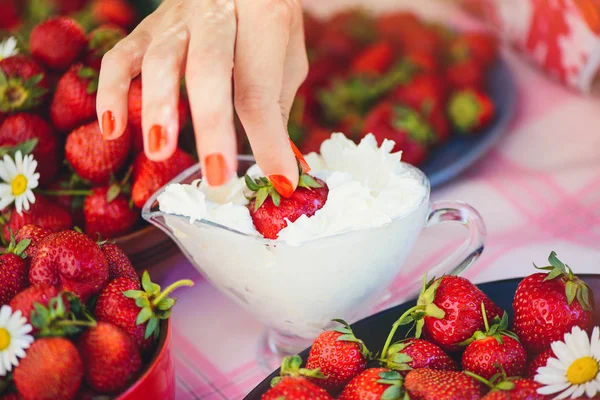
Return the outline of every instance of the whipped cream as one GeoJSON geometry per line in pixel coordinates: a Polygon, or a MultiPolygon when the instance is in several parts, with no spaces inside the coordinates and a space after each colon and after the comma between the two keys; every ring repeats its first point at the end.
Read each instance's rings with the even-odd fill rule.
{"type": "MultiPolygon", "coordinates": [[[[326,204],[311,217],[302,216],[293,222],[287,220],[287,226],[280,231],[277,240],[296,246],[315,239],[363,229],[382,227],[391,223],[393,219],[403,216],[417,208],[427,194],[427,189],[423,182],[401,162],[401,152],[393,153],[394,141],[386,140],[378,147],[375,137],[369,133],[358,145],[340,133],[333,133],[331,138],[323,142],[320,149],[321,154],[311,153],[305,157],[311,168],[310,174],[325,181],[329,189],[326,204]]],[[[252,236],[260,236],[253,224],[247,205],[249,192],[242,177],[233,176],[228,183],[220,187],[211,187],[204,181],[196,181],[191,184],[170,184],[158,198],[160,210],[166,213],[189,217],[191,223],[198,220],[210,221],[252,236]]],[[[254,165],[246,172],[253,178],[264,176],[258,166],[254,165]]]]}

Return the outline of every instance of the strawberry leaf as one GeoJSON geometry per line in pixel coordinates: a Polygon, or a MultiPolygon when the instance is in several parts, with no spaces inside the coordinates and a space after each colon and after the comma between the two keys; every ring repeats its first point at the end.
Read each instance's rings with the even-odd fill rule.
{"type": "Polygon", "coordinates": [[[258,191],[260,188],[251,177],[247,174],[246,174],[244,178],[245,178],[245,182],[248,189],[254,192],[258,191]]]}
{"type": "Polygon", "coordinates": [[[119,185],[118,184],[114,184],[109,187],[106,197],[107,197],[107,202],[110,203],[116,199],[119,195],[121,191],[121,189],[119,185]]]}
{"type": "Polygon", "coordinates": [[[274,205],[277,207],[279,207],[281,202],[281,198],[279,193],[275,190],[273,189],[270,194],[274,205]]]}
{"type": "Polygon", "coordinates": [[[174,305],[176,302],[176,300],[172,298],[165,298],[165,299],[158,303],[157,308],[162,311],[166,311],[171,309],[174,305]]]}
{"type": "Polygon", "coordinates": [[[136,325],[140,325],[146,322],[153,316],[153,312],[151,308],[149,307],[145,307],[140,310],[140,311],[137,316],[136,321],[136,325]]]}
{"type": "Polygon", "coordinates": [[[148,321],[145,332],[145,339],[146,339],[150,338],[154,333],[155,337],[157,337],[159,332],[159,327],[158,325],[159,321],[157,317],[153,316],[148,320],[148,321]]]}
{"type": "Polygon", "coordinates": [[[123,295],[128,298],[134,299],[138,299],[142,297],[145,293],[139,290],[128,290],[123,292],[123,295]]]}
{"type": "Polygon", "coordinates": [[[254,211],[256,212],[264,203],[269,195],[269,190],[261,189],[260,189],[256,192],[255,196],[255,200],[254,211]]]}
{"type": "Polygon", "coordinates": [[[301,176],[300,174],[299,182],[298,186],[301,187],[308,188],[306,189],[319,188],[323,186],[311,176],[307,174],[302,174],[301,176]]]}
{"type": "Polygon", "coordinates": [[[566,295],[567,299],[568,305],[571,305],[574,299],[576,298],[577,294],[577,285],[572,281],[568,281],[565,286],[566,295]]]}

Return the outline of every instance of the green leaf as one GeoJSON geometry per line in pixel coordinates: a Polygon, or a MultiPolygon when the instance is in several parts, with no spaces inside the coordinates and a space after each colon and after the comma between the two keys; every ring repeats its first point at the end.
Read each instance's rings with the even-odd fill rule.
{"type": "Polygon", "coordinates": [[[425,314],[430,317],[438,319],[442,319],[445,317],[445,313],[443,310],[433,303],[431,303],[426,306],[425,310],[425,314]]]}
{"type": "Polygon", "coordinates": [[[159,302],[157,306],[158,309],[162,311],[165,311],[171,309],[174,305],[176,301],[175,299],[167,297],[159,302]]]}
{"type": "Polygon", "coordinates": [[[340,336],[335,340],[337,341],[356,342],[358,342],[358,339],[352,334],[345,334],[340,336]]]}
{"type": "Polygon", "coordinates": [[[143,296],[136,298],[136,300],[135,302],[137,306],[141,308],[146,307],[150,307],[150,302],[148,298],[143,296]]]}
{"type": "Polygon", "coordinates": [[[515,385],[513,382],[508,381],[505,381],[501,382],[497,385],[494,387],[497,389],[507,391],[514,389],[515,385]]]}
{"type": "Polygon", "coordinates": [[[140,311],[137,316],[136,321],[136,325],[140,325],[152,318],[154,313],[150,307],[145,307],[140,310],[140,311]]]}
{"type": "Polygon", "coordinates": [[[44,327],[49,319],[50,315],[48,309],[47,309],[39,303],[35,302],[33,306],[34,308],[30,316],[30,320],[32,325],[36,328],[40,329],[44,327]]]}
{"type": "Polygon", "coordinates": [[[292,370],[297,370],[301,367],[302,361],[301,357],[297,355],[293,355],[289,360],[289,368],[292,370]]]}
{"type": "Polygon", "coordinates": [[[413,361],[412,356],[411,358],[408,354],[402,353],[394,353],[391,358],[391,361],[398,364],[403,364],[408,363],[413,361]]]}
{"type": "Polygon", "coordinates": [[[145,339],[147,339],[154,334],[158,333],[158,329],[159,319],[154,316],[152,316],[148,321],[145,332],[145,339]]]}
{"type": "MultiPolygon", "coordinates": [[[[273,387],[277,385],[282,379],[282,377],[274,377],[271,381],[270,385],[273,387]]],[[[279,400],[281,398],[285,399],[285,397],[284,396],[280,396],[277,400],[279,400]]]]}
{"type": "Polygon", "coordinates": [[[110,203],[116,199],[119,195],[121,191],[121,189],[119,185],[118,184],[114,184],[109,187],[106,197],[107,197],[107,202],[110,203]]]}
{"type": "Polygon", "coordinates": [[[169,318],[171,314],[172,310],[171,311],[170,309],[163,312],[159,313],[158,318],[162,320],[165,320],[169,318]]]}
{"type": "Polygon", "coordinates": [[[401,375],[398,372],[394,371],[382,371],[384,372],[380,372],[378,375],[381,379],[390,380],[394,380],[401,379],[401,375]]]}
{"type": "Polygon", "coordinates": [[[545,278],[544,280],[547,281],[552,280],[558,277],[563,275],[565,273],[559,269],[554,268],[554,269],[551,270],[545,278]]]}
{"type": "Polygon", "coordinates": [[[272,200],[274,205],[279,208],[281,200],[280,194],[275,190],[272,190],[271,195],[272,200]]]}
{"type": "Polygon", "coordinates": [[[566,294],[568,305],[571,305],[577,294],[577,285],[572,281],[567,281],[565,286],[566,294]]]}
{"type": "Polygon", "coordinates": [[[8,84],[8,79],[3,70],[0,70],[0,86],[7,86],[8,84]]]}
{"type": "Polygon", "coordinates": [[[39,84],[43,79],[44,78],[44,74],[42,73],[38,74],[37,74],[28,79],[28,84],[35,85],[39,84]]]}
{"type": "Polygon", "coordinates": [[[254,192],[258,191],[260,188],[248,174],[246,174],[244,178],[245,178],[245,182],[248,189],[254,192]]]}
{"type": "Polygon", "coordinates": [[[31,239],[23,239],[15,246],[14,253],[17,255],[21,255],[30,244],[31,243],[31,239]]]}
{"type": "Polygon", "coordinates": [[[255,200],[254,211],[256,211],[263,205],[269,194],[268,190],[261,188],[256,193],[255,200]]]}
{"type": "Polygon", "coordinates": [[[556,268],[560,269],[564,272],[566,272],[565,264],[558,259],[555,251],[552,251],[549,256],[548,260],[550,264],[551,265],[556,268]]]}
{"type": "Polygon", "coordinates": [[[97,92],[98,88],[98,81],[96,80],[91,80],[88,85],[86,90],[88,94],[93,94],[97,92]]]}
{"type": "Polygon", "coordinates": [[[380,397],[381,400],[395,400],[399,399],[402,393],[402,390],[400,386],[396,385],[392,385],[386,389],[380,397]]]}
{"type": "Polygon", "coordinates": [[[303,187],[308,189],[315,188],[319,188],[323,186],[311,176],[307,174],[301,174],[300,177],[298,186],[303,187]]]}
{"type": "Polygon", "coordinates": [[[141,296],[145,295],[145,293],[139,290],[128,290],[123,292],[123,295],[128,298],[136,299],[141,297],[141,296]]]}
{"type": "Polygon", "coordinates": [[[585,283],[581,282],[578,292],[578,300],[580,304],[584,310],[589,311],[592,309],[592,305],[590,301],[589,293],[589,289],[587,285],[585,283]]]}

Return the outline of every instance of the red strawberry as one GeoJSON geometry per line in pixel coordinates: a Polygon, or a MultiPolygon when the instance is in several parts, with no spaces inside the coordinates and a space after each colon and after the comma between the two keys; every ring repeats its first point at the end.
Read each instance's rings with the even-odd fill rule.
{"type": "Polygon", "coordinates": [[[104,256],[98,244],[85,235],[75,231],[68,230],[52,234],[41,241],[38,245],[36,256],[32,260],[29,276],[29,280],[33,285],[44,284],[52,285],[62,290],[73,292],[83,301],[102,290],[108,281],[108,266],[104,256]]]}
{"type": "Polygon", "coordinates": [[[318,57],[328,58],[334,62],[343,62],[348,61],[355,55],[358,48],[359,48],[359,44],[349,36],[342,32],[330,29],[326,29],[324,33],[321,35],[320,39],[316,45],[315,50],[318,57]]]}
{"type": "Polygon", "coordinates": [[[10,215],[8,223],[4,225],[3,232],[5,239],[9,240],[10,236],[9,231],[17,232],[22,227],[29,224],[32,224],[49,230],[55,232],[71,228],[73,225],[71,215],[61,207],[49,201],[39,194],[36,194],[36,202],[30,205],[30,209],[20,214],[13,209],[10,215]]]}
{"type": "Polygon", "coordinates": [[[455,92],[451,97],[448,104],[448,114],[452,123],[459,133],[468,134],[479,131],[487,126],[493,120],[495,113],[495,106],[491,99],[484,93],[480,91],[472,89],[468,89],[463,91],[455,92]]]}
{"type": "Polygon", "coordinates": [[[305,37],[306,47],[310,48],[314,47],[316,43],[317,43],[325,28],[325,23],[321,20],[315,17],[309,12],[304,12],[303,18],[305,37]]]}
{"type": "Polygon", "coordinates": [[[134,181],[132,191],[132,199],[136,207],[142,208],[146,201],[159,189],[186,169],[195,164],[194,160],[189,154],[178,148],[170,158],[161,162],[156,162],[149,160],[143,152],[137,155],[133,168],[133,176],[134,181]]]}
{"type": "Polygon", "coordinates": [[[394,51],[391,45],[386,42],[378,42],[368,47],[355,57],[350,67],[351,72],[355,74],[368,74],[378,76],[388,71],[394,60],[394,51]]]}
{"type": "Polygon", "coordinates": [[[45,185],[55,180],[60,168],[59,149],[59,140],[52,128],[44,119],[37,115],[28,113],[19,113],[14,115],[8,116],[0,126],[0,146],[14,146],[30,140],[35,140],[37,141],[32,153],[38,164],[37,172],[40,172],[40,184],[45,185]]]}
{"type": "Polygon", "coordinates": [[[94,120],[96,113],[96,94],[98,82],[98,72],[92,68],[78,64],[72,66],[60,79],[57,85],[50,107],[50,113],[53,124],[59,130],[63,132],[67,132],[83,124],[94,120]]]}
{"type": "Polygon", "coordinates": [[[434,55],[438,54],[444,45],[442,37],[436,30],[423,25],[419,27],[414,27],[410,29],[405,29],[405,32],[399,37],[400,45],[404,52],[410,52],[419,51],[434,55]]]}
{"type": "Polygon", "coordinates": [[[324,376],[319,370],[300,369],[303,360],[298,356],[288,356],[283,359],[280,372],[281,376],[274,378],[271,382],[272,387],[260,398],[263,400],[279,400],[283,398],[290,399],[332,400],[332,398],[324,389],[309,381],[308,377],[318,378],[322,379],[324,376]]]}
{"type": "Polygon", "coordinates": [[[386,399],[394,400],[406,398],[402,385],[402,377],[398,372],[389,370],[385,368],[371,368],[364,371],[351,380],[337,399],[342,400],[386,399]]]}
{"type": "Polygon", "coordinates": [[[409,108],[386,101],[382,101],[370,111],[366,117],[363,129],[364,135],[372,133],[381,145],[385,139],[393,140],[395,144],[393,151],[402,151],[402,160],[413,165],[417,165],[424,161],[428,154],[429,145],[435,140],[435,136],[429,123],[416,111],[409,108]]]}
{"type": "Polygon", "coordinates": [[[483,395],[483,385],[475,379],[462,372],[454,371],[440,371],[426,368],[411,370],[407,375],[404,382],[404,387],[409,394],[411,399],[416,400],[437,400],[441,399],[472,400],[479,400],[483,395]]]}
{"type": "Polygon", "coordinates": [[[41,240],[50,234],[50,230],[34,225],[30,224],[24,226],[19,229],[15,236],[16,242],[20,242],[26,239],[31,240],[25,251],[27,255],[28,259],[32,259],[35,255],[37,251],[37,246],[41,240]]]}
{"type": "Polygon", "coordinates": [[[111,281],[121,277],[130,279],[134,281],[139,281],[139,278],[131,262],[123,250],[118,245],[110,243],[100,245],[108,264],[109,272],[109,280],[111,281]]]}
{"type": "Polygon", "coordinates": [[[31,33],[29,41],[29,45],[32,56],[37,60],[52,69],[59,70],[65,70],[76,61],[85,47],[87,42],[84,30],[75,20],[64,17],[57,17],[46,20],[35,27],[31,33]]]}
{"type": "Polygon", "coordinates": [[[404,54],[403,61],[407,63],[412,70],[419,73],[430,74],[436,73],[439,67],[438,62],[434,55],[431,54],[424,51],[419,51],[417,50],[404,54]]]}
{"type": "Polygon", "coordinates": [[[533,380],[522,378],[510,378],[499,383],[486,395],[481,399],[490,400],[541,400],[550,399],[551,396],[542,395],[537,393],[537,389],[541,387],[541,385],[533,380]]]}
{"type": "Polygon", "coordinates": [[[14,369],[13,378],[18,394],[25,400],[46,400],[73,399],[80,387],[83,375],[83,365],[75,345],[65,338],[55,337],[51,338],[38,338],[27,351],[27,356],[20,360],[20,364],[14,369]]]}
{"type": "Polygon", "coordinates": [[[451,60],[455,62],[469,59],[473,59],[485,67],[488,67],[496,60],[498,51],[497,47],[498,47],[497,39],[489,33],[483,32],[466,32],[453,39],[449,46],[448,52],[451,60]]]}
{"type": "Polygon", "coordinates": [[[186,280],[176,282],[160,292],[160,287],[150,281],[147,271],[142,275],[142,291],[138,280],[133,280],[126,278],[118,278],[110,282],[98,297],[94,311],[94,315],[98,320],[111,323],[122,329],[133,338],[142,353],[147,351],[158,336],[160,328],[159,321],[168,318],[170,311],[176,300],[167,296],[175,289],[181,286],[192,286],[193,282],[186,280]]]}
{"type": "Polygon", "coordinates": [[[114,185],[94,188],[91,194],[85,198],[83,209],[85,221],[85,230],[87,234],[93,237],[98,234],[103,238],[115,238],[131,231],[135,225],[139,218],[139,212],[130,204],[130,200],[125,194],[121,192],[121,187],[116,184],[114,185]]]}
{"type": "Polygon", "coordinates": [[[57,8],[58,13],[62,15],[71,14],[75,12],[79,11],[86,5],[86,0],[51,0],[57,8]]]}
{"type": "Polygon", "coordinates": [[[314,383],[326,389],[331,392],[335,392],[342,389],[352,379],[366,369],[367,361],[369,354],[368,350],[362,341],[356,338],[347,323],[341,320],[335,320],[344,325],[335,330],[321,333],[313,343],[307,359],[306,368],[313,370],[318,369],[326,378],[313,380],[314,383]]]}
{"type": "Polygon", "coordinates": [[[445,105],[439,105],[441,106],[432,108],[429,112],[425,111],[424,115],[428,120],[433,129],[434,133],[436,136],[436,144],[441,144],[448,140],[449,136],[450,138],[451,130],[450,123],[445,110],[445,105]]]}
{"type": "Polygon", "coordinates": [[[255,228],[266,238],[277,239],[279,232],[288,225],[286,220],[293,222],[303,215],[310,217],[323,207],[327,199],[329,190],[324,181],[312,177],[306,174],[302,174],[297,188],[289,198],[282,198],[267,178],[263,177],[254,180],[246,174],[246,186],[254,193],[248,206],[255,228]]]}
{"type": "Polygon", "coordinates": [[[99,23],[106,24],[113,24],[125,28],[132,26],[135,22],[136,18],[136,13],[134,7],[124,0],[95,0],[92,4],[92,10],[94,17],[99,23]]]}
{"type": "Polygon", "coordinates": [[[390,96],[394,100],[423,113],[424,114],[434,108],[441,107],[446,101],[447,89],[444,82],[439,76],[432,74],[418,74],[404,84],[397,86],[392,92],[390,96]]]}
{"type": "Polygon", "coordinates": [[[5,0],[0,3],[0,30],[4,30],[9,31],[16,30],[22,22],[21,17],[21,0],[5,0]]]}
{"type": "Polygon", "coordinates": [[[473,60],[469,59],[469,60],[462,61],[452,64],[447,67],[445,75],[448,82],[455,90],[467,89],[472,88],[479,89],[483,87],[485,79],[484,72],[480,64],[473,60]]]}
{"type": "Polygon", "coordinates": [[[549,257],[550,266],[538,269],[549,271],[549,273],[536,273],[522,280],[517,289],[513,303],[514,315],[514,330],[529,353],[537,354],[549,348],[551,343],[563,339],[565,333],[569,333],[575,325],[588,332],[593,324],[594,307],[593,294],[590,288],[582,281],[574,275],[571,269],[557,258],[556,253],[552,252],[549,257]]]}
{"type": "Polygon", "coordinates": [[[118,393],[129,384],[141,368],[141,359],[139,351],[132,338],[115,325],[103,322],[98,322],[96,327],[86,330],[79,339],[77,346],[82,359],[85,372],[85,380],[92,388],[102,393],[118,393]]]}
{"type": "Polygon", "coordinates": [[[528,378],[533,379],[537,373],[538,368],[546,366],[549,358],[556,358],[555,354],[551,348],[548,349],[540,353],[533,358],[529,363],[526,370],[525,376],[528,378]]]}
{"type": "Polygon", "coordinates": [[[31,286],[19,292],[10,302],[10,306],[13,311],[20,310],[28,322],[31,322],[30,316],[34,308],[34,304],[37,303],[45,307],[48,307],[49,301],[54,297],[58,296],[59,292],[57,288],[53,286],[45,284],[39,284],[41,285],[31,286]]]}
{"type": "Polygon", "coordinates": [[[438,346],[426,340],[411,338],[391,345],[388,350],[384,365],[389,369],[398,371],[405,375],[410,369],[428,368],[436,370],[459,370],[455,361],[438,346]]]}
{"type": "Polygon", "coordinates": [[[485,379],[490,379],[499,373],[505,373],[509,376],[521,376],[524,372],[527,361],[527,354],[525,350],[514,333],[507,331],[508,323],[508,316],[505,312],[502,318],[495,318],[494,324],[490,327],[486,316],[485,310],[482,310],[485,324],[485,331],[478,331],[470,338],[463,342],[466,347],[462,357],[462,366],[465,371],[469,371],[485,379]]]}
{"type": "Polygon", "coordinates": [[[25,260],[26,254],[25,252],[31,240],[26,239],[17,243],[13,235],[6,251],[0,254],[0,306],[7,304],[13,299],[15,295],[29,286],[29,282],[27,276],[27,269],[28,265],[25,260]]]}
{"type": "Polygon", "coordinates": [[[49,88],[49,84],[46,73],[42,67],[33,60],[26,56],[22,55],[16,55],[0,60],[0,114],[10,112],[34,109],[44,102],[49,88]]]}
{"type": "Polygon", "coordinates": [[[416,305],[405,312],[394,324],[382,352],[382,358],[386,357],[388,348],[398,327],[412,321],[416,322],[416,338],[420,337],[422,332],[431,341],[447,351],[456,351],[460,349],[460,343],[472,337],[475,332],[484,328],[485,324],[482,313],[482,303],[489,318],[495,318],[501,314],[501,310],[477,287],[465,278],[454,276],[444,276],[424,283],[416,305]]]}
{"type": "Polygon", "coordinates": [[[419,30],[422,26],[420,19],[413,13],[409,12],[395,12],[391,13],[385,13],[379,16],[376,21],[378,31],[382,38],[388,40],[393,41],[400,49],[402,41],[401,38],[408,35],[413,31],[419,30]]]}
{"type": "Polygon", "coordinates": [[[371,15],[361,8],[355,7],[336,13],[328,20],[326,25],[328,30],[341,33],[361,44],[367,44],[373,42],[377,35],[375,21],[371,15]]]}
{"type": "Polygon", "coordinates": [[[97,121],[94,121],[75,130],[68,135],[65,148],[65,157],[68,161],[76,173],[81,177],[95,184],[103,185],[109,182],[112,176],[116,174],[126,162],[129,155],[131,144],[131,137],[127,128],[121,137],[114,140],[104,140],[97,121]]]}
{"type": "Polygon", "coordinates": [[[126,36],[126,32],[120,27],[112,25],[102,25],[88,34],[88,46],[86,58],[86,64],[95,69],[100,71],[102,57],[110,50],[121,40],[126,36]]]}

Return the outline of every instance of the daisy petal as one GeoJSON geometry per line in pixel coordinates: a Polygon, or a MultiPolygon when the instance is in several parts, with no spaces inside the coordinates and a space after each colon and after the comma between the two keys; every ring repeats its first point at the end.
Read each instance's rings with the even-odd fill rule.
{"type": "Polygon", "coordinates": [[[585,393],[588,398],[592,398],[596,395],[597,391],[594,381],[590,381],[585,384],[585,393]]]}
{"type": "Polygon", "coordinates": [[[551,343],[551,347],[556,357],[566,368],[577,358],[572,352],[570,348],[563,342],[558,341],[551,343]]]}
{"type": "Polygon", "coordinates": [[[560,392],[571,386],[570,382],[565,384],[559,384],[543,386],[539,388],[538,388],[537,392],[540,394],[548,395],[560,392]]]}

